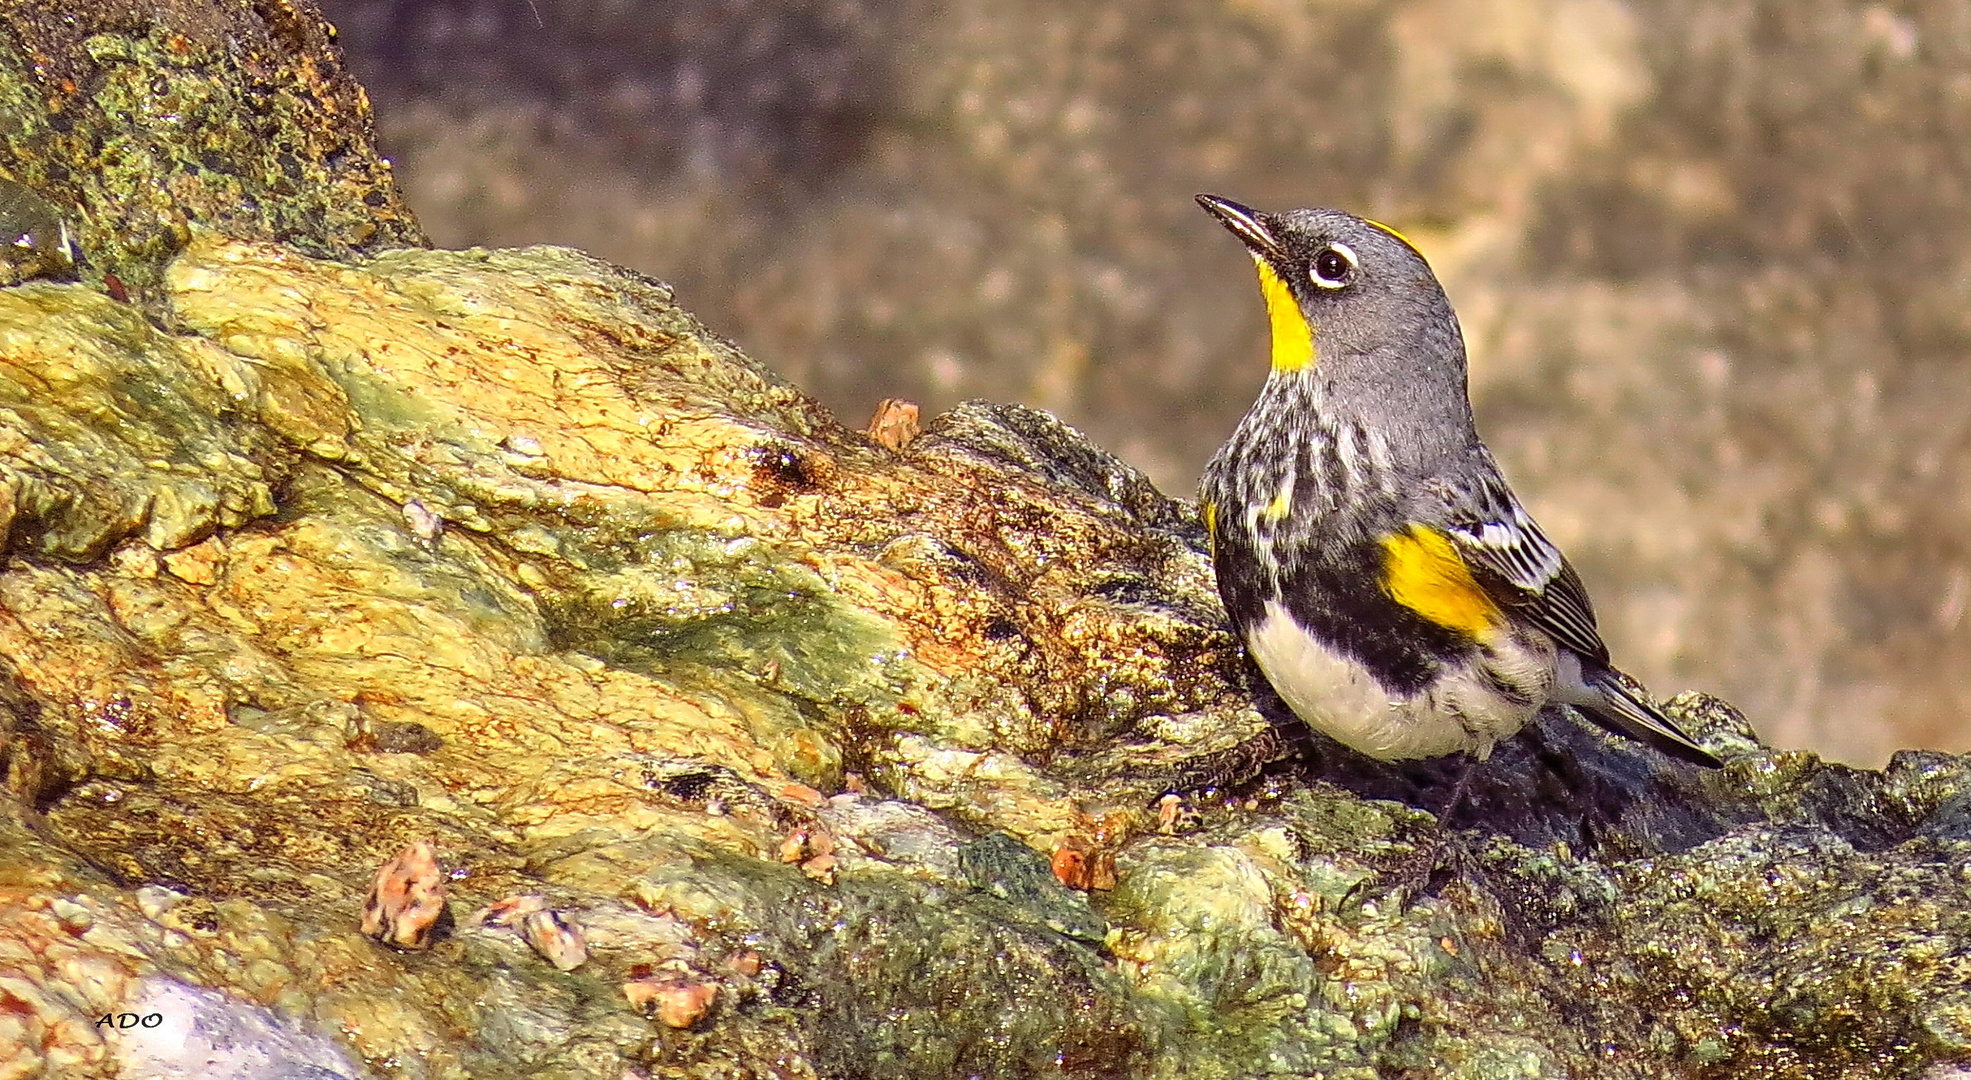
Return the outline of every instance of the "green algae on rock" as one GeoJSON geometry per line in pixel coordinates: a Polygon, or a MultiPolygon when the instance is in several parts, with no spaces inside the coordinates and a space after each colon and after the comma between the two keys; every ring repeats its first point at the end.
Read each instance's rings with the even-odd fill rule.
{"type": "Polygon", "coordinates": [[[1732,760],[1702,777],[1555,716],[1501,747],[1471,787],[1471,821],[1441,894],[1405,908],[1379,876],[1435,842],[1443,763],[1393,769],[1276,731],[1221,621],[1195,511],[1043,412],[974,402],[934,419],[901,450],[854,433],[680,309],[667,287],[567,250],[426,252],[369,144],[366,108],[307,5],[106,2],[70,12],[19,4],[0,12],[0,137],[53,213],[79,222],[82,281],[0,289],[0,1076],[177,1076],[231,1048],[290,1075],[355,1077],[1700,1077],[1867,1078],[1971,1061],[1971,925],[1963,885],[1971,770],[1962,758],[1906,754],[1877,774],[1760,748],[1730,707],[1693,694],[1670,704],[1676,719],[1732,760]],[[411,845],[462,918],[413,954],[362,936],[362,905],[379,866],[411,845]],[[1115,888],[1079,894],[1051,880],[1046,852],[1112,857],[1115,888]],[[142,1009],[171,1019],[177,1043],[96,1023],[142,1009]],[[529,943],[496,914],[526,908],[566,933],[529,943]],[[1165,818],[1151,809],[1172,784],[1217,784],[1165,818]],[[96,290],[108,272],[132,283],[134,307],[96,290]]]}
{"type": "Polygon", "coordinates": [[[155,1050],[92,1031],[91,1013],[203,986],[301,1025],[279,1045],[326,1033],[374,1076],[790,1075],[833,1076],[1697,1076],[1728,1068],[1777,1077],[1861,1076],[1959,1058],[1970,924],[1955,871],[1967,773],[1960,759],[1917,755],[1878,775],[1758,748],[1726,706],[1693,696],[1671,703],[1678,720],[1733,755],[1725,772],[1700,777],[1557,717],[1501,748],[1471,789],[1476,837],[1441,896],[1404,909],[1376,883],[1436,835],[1426,813],[1444,789],[1436,765],[1399,770],[1270,736],[1217,614],[1194,514],[1044,414],[977,404],[936,420],[900,454],[849,430],[689,319],[664,287],[566,250],[391,252],[353,264],[202,234],[160,278],[178,335],[79,284],[32,283],[0,294],[0,370],[13,431],[0,463],[17,495],[0,595],[7,728],[0,962],[25,973],[33,1007],[0,1015],[32,1066],[100,1076],[155,1050]],[[429,841],[460,919],[418,955],[383,951],[357,925],[375,868],[414,841],[429,841]],[[564,972],[498,923],[462,917],[531,896],[585,947],[564,972]],[[1115,889],[1081,895],[1052,882],[1044,853],[1094,844],[1115,857],[1115,889]],[[1233,797],[1199,796],[1181,827],[1150,809],[1175,776],[1220,776],[1233,797]],[[784,863],[819,831],[829,838],[826,874],[784,863]]]}
{"type": "MultiPolygon", "coordinates": [[[[966,982],[957,974],[1032,939],[1015,1042],[981,1060],[1039,1062],[1065,1054],[1063,1039],[1104,1048],[1100,1060],[1143,1060],[1144,1026],[1092,944],[1061,939],[1041,912],[1023,929],[991,929],[1018,912],[959,877],[929,883],[868,869],[909,844],[890,829],[826,888],[771,860],[781,833],[811,811],[774,793],[792,781],[839,789],[846,758],[874,778],[941,791],[936,802],[969,826],[1010,829],[1040,847],[1130,805],[1044,779],[1016,752],[1085,741],[1088,735],[1031,703],[1133,689],[1130,700],[1212,706],[1235,730],[1257,722],[1222,695],[1225,649],[1207,624],[1182,636],[1117,604],[1084,607],[1063,633],[1033,584],[1076,597],[1142,553],[1196,559],[1184,539],[1149,540],[1107,502],[1008,478],[953,438],[914,465],[836,426],[798,394],[696,328],[659,287],[565,251],[388,254],[360,268],[212,238],[196,241],[165,278],[180,337],[82,286],[33,286],[0,299],[35,308],[8,343],[10,370],[75,370],[61,396],[20,391],[20,473],[47,456],[73,452],[100,480],[44,469],[76,491],[15,522],[15,551],[55,555],[0,576],[1,644],[23,703],[13,748],[24,807],[129,888],[157,884],[253,910],[363,957],[353,922],[369,872],[405,843],[425,836],[457,871],[456,902],[485,904],[522,890],[551,894],[589,930],[596,958],[570,974],[640,1037],[608,1042],[631,1060],[677,1056],[623,1007],[616,985],[647,963],[635,934],[595,935],[601,912],[674,912],[689,922],[710,967],[745,943],[768,957],[763,979],[802,978],[799,999],[834,1002],[798,1034],[771,1037],[840,1063],[875,1050],[832,1029],[915,987],[857,980],[858,946],[817,969],[815,935],[896,923],[866,948],[911,948],[959,965],[924,1011],[966,982]],[[245,480],[240,499],[159,499],[172,457],[206,464],[205,483],[245,480]],[[1137,659],[1137,672],[1100,671],[1098,692],[1032,662],[1040,650],[1092,667],[1112,644],[1137,659]],[[749,926],[799,898],[835,915],[748,943],[749,926]],[[164,528],[144,506],[207,505],[199,526],[164,528]],[[972,570],[956,580],[896,553],[913,544],[972,570]],[[415,728],[414,753],[390,752],[373,733],[415,728]],[[956,911],[973,911],[971,945],[950,941],[956,911]],[[413,500],[445,526],[420,530],[402,511],[413,500]],[[670,838],[657,853],[622,844],[642,833],[670,838]],[[758,865],[723,886],[711,868],[758,865]],[[996,474],[994,500],[971,495],[996,474]]],[[[458,980],[437,999],[375,984],[335,1012],[362,1056],[491,1076],[511,1054],[498,1040],[428,1047],[432,1007],[482,994],[473,965],[452,963],[417,976],[458,980]],[[359,1021],[356,1000],[371,994],[393,1006],[359,1021]]],[[[966,1032],[882,1032],[897,1061],[970,1060],[966,1032]]],[[[744,980],[727,983],[726,1025],[676,1035],[695,1047],[751,1030],[744,980]]],[[[310,979],[280,959],[292,940],[250,953],[284,987],[310,979]]],[[[959,837],[918,830],[918,844],[960,860],[959,837]]],[[[179,976],[238,987],[201,958],[179,976]]],[[[430,954],[481,946],[467,933],[430,954]]],[[[982,1023],[1007,1003],[980,997],[982,1023]]],[[[360,978],[337,964],[312,978],[360,978]]]]}
{"type": "Polygon", "coordinates": [[[159,280],[166,262],[185,246],[195,228],[215,229],[235,237],[277,240],[315,255],[345,257],[425,241],[374,146],[367,99],[331,45],[334,30],[308,3],[183,3],[172,0],[98,0],[83,4],[29,2],[0,5],[0,158],[9,176],[32,190],[71,223],[84,279],[98,283],[114,273],[141,307],[160,315],[159,280]]]}
{"type": "Polygon", "coordinates": [[[72,286],[34,283],[0,292],[0,399],[7,407],[0,454],[0,523],[15,548],[76,561],[92,560],[126,537],[141,533],[154,550],[171,550],[273,511],[270,489],[289,455],[259,427],[235,425],[226,393],[199,369],[197,342],[183,344],[158,334],[132,308],[72,286]]]}

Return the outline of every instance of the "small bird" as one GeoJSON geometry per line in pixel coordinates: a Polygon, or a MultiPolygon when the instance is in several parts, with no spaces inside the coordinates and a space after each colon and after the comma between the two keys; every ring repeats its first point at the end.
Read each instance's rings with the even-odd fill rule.
{"type": "MultiPolygon", "coordinates": [[[[1473,424],[1462,335],[1449,301],[1421,253],[1395,229],[1339,211],[1313,208],[1266,214],[1220,197],[1200,194],[1197,202],[1242,241],[1254,260],[1271,327],[1271,370],[1259,397],[1203,473],[1201,500],[1220,594],[1238,635],[1274,689],[1307,725],[1374,759],[1414,759],[1462,752],[1477,762],[1551,704],[1573,705],[1596,723],[1687,762],[1715,768],[1720,763],[1622,680],[1613,666],[1579,575],[1516,499],[1473,424]]],[[[1445,811],[1462,796],[1468,765],[1445,811]]]]}

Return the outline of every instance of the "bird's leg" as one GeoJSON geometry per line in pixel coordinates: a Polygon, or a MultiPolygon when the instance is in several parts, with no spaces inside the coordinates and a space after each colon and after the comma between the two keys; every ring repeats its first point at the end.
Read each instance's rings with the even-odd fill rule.
{"type": "Polygon", "coordinates": [[[1387,890],[1399,895],[1402,910],[1406,910],[1420,897],[1432,894],[1442,883],[1446,872],[1460,877],[1469,864],[1469,855],[1450,830],[1453,816],[1466,800],[1471,781],[1481,763],[1476,757],[1466,752],[1463,763],[1450,795],[1437,814],[1437,827],[1432,838],[1393,868],[1357,883],[1344,898],[1344,904],[1361,900],[1368,889],[1387,890]]]}
{"type": "Polygon", "coordinates": [[[1479,759],[1468,752],[1463,754],[1463,764],[1448,800],[1437,815],[1440,835],[1449,833],[1454,812],[1460,808],[1467,795],[1470,783],[1480,763],[1479,759]]]}

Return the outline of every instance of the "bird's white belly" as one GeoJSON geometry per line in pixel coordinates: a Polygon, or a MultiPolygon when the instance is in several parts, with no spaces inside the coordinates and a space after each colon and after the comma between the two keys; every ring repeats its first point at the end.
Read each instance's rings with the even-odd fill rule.
{"type": "Polygon", "coordinates": [[[1484,758],[1498,740],[1517,732],[1552,695],[1555,655],[1550,641],[1515,641],[1496,651],[1494,663],[1532,702],[1501,693],[1491,679],[1475,668],[1452,670],[1419,693],[1406,698],[1392,696],[1360,662],[1328,648],[1299,627],[1279,602],[1268,602],[1265,619],[1248,629],[1247,646],[1259,667],[1288,706],[1307,724],[1360,752],[1382,760],[1422,758],[1468,750],[1484,758]]]}

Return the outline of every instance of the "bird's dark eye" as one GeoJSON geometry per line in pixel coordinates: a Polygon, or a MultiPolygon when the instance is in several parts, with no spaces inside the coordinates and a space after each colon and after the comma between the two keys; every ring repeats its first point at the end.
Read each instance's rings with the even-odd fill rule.
{"type": "Polygon", "coordinates": [[[1324,248],[1314,257],[1309,271],[1312,282],[1319,287],[1330,289],[1343,288],[1351,282],[1355,274],[1357,264],[1352,251],[1341,245],[1335,244],[1324,248]]]}

